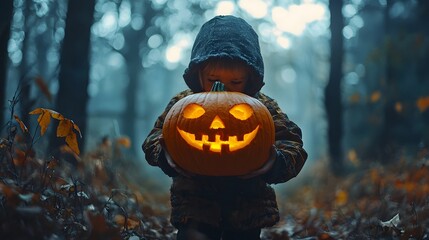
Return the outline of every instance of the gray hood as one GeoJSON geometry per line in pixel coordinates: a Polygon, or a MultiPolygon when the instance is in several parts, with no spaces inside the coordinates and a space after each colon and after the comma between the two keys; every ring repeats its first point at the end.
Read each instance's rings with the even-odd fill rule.
{"type": "Polygon", "coordinates": [[[250,95],[254,95],[261,89],[264,84],[263,80],[264,74],[264,67],[257,34],[249,24],[242,19],[234,16],[217,16],[203,24],[196,38],[192,49],[190,62],[188,67],[185,71],[183,77],[189,88],[194,92],[201,92],[202,90],[199,80],[198,73],[199,65],[210,58],[219,58],[240,59],[249,65],[254,71],[254,77],[250,79],[250,83],[247,88],[246,94],[250,95]]]}

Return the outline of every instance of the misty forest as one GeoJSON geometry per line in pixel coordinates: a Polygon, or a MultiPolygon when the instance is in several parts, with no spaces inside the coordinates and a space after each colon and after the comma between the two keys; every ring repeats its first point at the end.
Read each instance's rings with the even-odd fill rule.
{"type": "Polygon", "coordinates": [[[89,0],[83,1],[25,0],[2,0],[0,6],[0,239],[175,239],[177,231],[170,223],[170,178],[157,167],[148,165],[141,145],[172,97],[187,88],[182,76],[189,62],[193,42],[202,24],[217,15],[234,15],[245,19],[258,33],[265,69],[263,92],[276,100],[280,107],[302,130],[304,145],[308,158],[300,174],[286,183],[274,185],[281,217],[277,225],[262,230],[261,239],[429,239],[429,27],[429,1],[421,0],[204,0],[89,0]]]}

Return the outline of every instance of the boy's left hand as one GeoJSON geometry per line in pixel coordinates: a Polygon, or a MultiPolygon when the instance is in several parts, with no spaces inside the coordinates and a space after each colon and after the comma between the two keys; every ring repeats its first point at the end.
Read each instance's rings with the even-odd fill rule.
{"type": "Polygon", "coordinates": [[[175,164],[167,150],[166,146],[165,141],[162,135],[159,137],[159,141],[162,148],[163,148],[165,157],[169,166],[175,170],[178,173],[183,176],[190,178],[196,175],[186,171],[175,164]]]}
{"type": "Polygon", "coordinates": [[[254,171],[244,175],[239,176],[239,178],[246,179],[247,179],[262,175],[269,171],[272,167],[273,166],[276,159],[277,153],[275,146],[274,145],[271,147],[271,151],[270,156],[267,162],[260,168],[254,171]]]}
{"type": "Polygon", "coordinates": [[[195,175],[183,169],[176,165],[167,151],[165,151],[166,158],[169,165],[174,169],[181,175],[185,177],[186,177],[190,178],[195,176],[195,175]]]}

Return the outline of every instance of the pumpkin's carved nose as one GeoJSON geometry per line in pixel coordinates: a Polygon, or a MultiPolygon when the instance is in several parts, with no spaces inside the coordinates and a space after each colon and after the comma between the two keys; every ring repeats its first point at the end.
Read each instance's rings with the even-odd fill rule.
{"type": "Polygon", "coordinates": [[[216,115],[216,116],[213,120],[210,126],[210,129],[221,129],[225,128],[224,124],[220,118],[220,117],[216,115]]]}

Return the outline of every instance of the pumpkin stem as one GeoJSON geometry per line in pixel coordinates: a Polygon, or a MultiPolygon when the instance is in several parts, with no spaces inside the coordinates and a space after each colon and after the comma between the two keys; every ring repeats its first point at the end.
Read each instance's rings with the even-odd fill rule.
{"type": "Polygon", "coordinates": [[[213,85],[211,89],[212,92],[216,92],[225,91],[225,86],[222,82],[218,81],[216,81],[213,85]]]}

